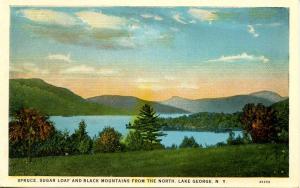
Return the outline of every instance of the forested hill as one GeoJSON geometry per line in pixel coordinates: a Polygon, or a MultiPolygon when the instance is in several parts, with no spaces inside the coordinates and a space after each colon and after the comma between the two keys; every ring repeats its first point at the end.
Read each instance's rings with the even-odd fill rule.
{"type": "Polygon", "coordinates": [[[85,99],[77,95],[68,89],[51,85],[40,79],[10,79],[10,113],[22,107],[34,108],[44,113],[51,115],[66,115],[64,116],[79,115],[133,115],[138,114],[140,107],[145,104],[153,106],[157,113],[188,113],[190,112],[173,107],[157,103],[151,101],[147,101],[133,97],[117,96],[103,96],[85,99]]]}
{"type": "MultiPolygon", "coordinates": [[[[228,113],[218,113],[200,112],[194,114],[181,116],[176,118],[160,118],[161,123],[167,125],[163,128],[166,130],[199,130],[220,131],[224,131],[234,129],[242,129],[243,127],[240,120],[241,120],[242,112],[238,112],[230,114],[228,113]]],[[[289,98],[278,102],[269,106],[276,111],[277,124],[286,130],[288,130],[289,122],[289,98]]]]}
{"type": "Polygon", "coordinates": [[[222,113],[234,113],[242,110],[245,104],[252,103],[256,104],[260,103],[266,106],[272,105],[272,104],[280,101],[286,99],[285,97],[282,97],[276,93],[271,91],[259,91],[261,92],[252,93],[245,95],[239,95],[227,97],[218,98],[198,99],[192,100],[179,97],[173,97],[165,101],[161,101],[160,103],[163,104],[183,109],[189,111],[193,113],[203,112],[222,113]]]}
{"type": "Polygon", "coordinates": [[[113,114],[128,114],[129,112],[122,110],[99,104],[96,104],[88,102],[84,99],[65,88],[58,87],[51,85],[40,79],[10,79],[9,87],[9,104],[10,114],[21,107],[34,108],[40,111],[49,115],[90,115],[113,114]]]}
{"type": "Polygon", "coordinates": [[[179,108],[174,107],[158,103],[158,102],[144,100],[136,97],[130,96],[110,95],[101,95],[103,96],[98,96],[90,98],[87,98],[88,101],[96,103],[101,104],[120,109],[128,110],[136,114],[138,113],[141,107],[145,104],[152,106],[157,113],[168,114],[174,113],[185,114],[190,113],[189,111],[183,110],[179,108]]]}

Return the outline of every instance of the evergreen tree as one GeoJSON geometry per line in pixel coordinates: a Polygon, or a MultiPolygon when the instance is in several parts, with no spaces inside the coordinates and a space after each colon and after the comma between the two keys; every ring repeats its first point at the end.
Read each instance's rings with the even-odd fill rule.
{"type": "Polygon", "coordinates": [[[140,134],[142,138],[143,144],[146,148],[152,149],[156,146],[162,145],[160,143],[161,139],[159,137],[167,135],[161,132],[162,124],[159,123],[158,116],[154,110],[150,105],[146,104],[140,109],[140,111],[138,115],[133,124],[129,123],[129,124],[125,126],[129,129],[134,129],[136,133],[136,134],[140,134]]]}

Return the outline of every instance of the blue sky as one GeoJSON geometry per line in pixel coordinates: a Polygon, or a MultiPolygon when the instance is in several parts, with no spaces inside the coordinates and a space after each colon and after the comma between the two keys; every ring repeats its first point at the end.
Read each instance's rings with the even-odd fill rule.
{"type": "Polygon", "coordinates": [[[272,90],[284,95],[288,95],[288,83],[289,31],[288,8],[225,8],[203,7],[113,7],[83,8],[13,7],[11,11],[11,26],[10,75],[14,78],[25,78],[36,77],[41,78],[55,85],[66,87],[84,97],[106,94],[132,95],[147,99],[160,100],[176,95],[188,98],[218,97],[253,92],[259,90],[272,90]]]}

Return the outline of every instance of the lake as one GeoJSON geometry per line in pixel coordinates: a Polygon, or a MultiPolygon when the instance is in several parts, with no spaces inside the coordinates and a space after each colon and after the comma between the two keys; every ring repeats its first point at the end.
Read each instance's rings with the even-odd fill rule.
{"type": "MultiPolygon", "coordinates": [[[[51,116],[50,119],[55,123],[55,127],[59,130],[67,130],[72,134],[76,128],[77,130],[79,123],[82,119],[86,122],[87,126],[87,132],[92,138],[96,135],[98,136],[99,132],[105,127],[109,126],[114,128],[118,131],[124,136],[129,132],[125,125],[134,120],[134,116],[122,116],[104,115],[99,116],[73,116],[69,117],[57,116],[51,116]]],[[[192,136],[194,137],[198,144],[202,144],[203,147],[210,145],[214,145],[218,143],[218,142],[222,142],[226,143],[226,141],[229,136],[229,132],[220,132],[220,133],[205,131],[162,131],[168,135],[162,137],[162,144],[168,147],[172,146],[172,144],[179,146],[185,136],[191,137],[192,136]]],[[[184,114],[161,114],[160,117],[176,117],[181,116],[184,114]]],[[[236,136],[242,136],[242,131],[233,131],[236,136]]]]}

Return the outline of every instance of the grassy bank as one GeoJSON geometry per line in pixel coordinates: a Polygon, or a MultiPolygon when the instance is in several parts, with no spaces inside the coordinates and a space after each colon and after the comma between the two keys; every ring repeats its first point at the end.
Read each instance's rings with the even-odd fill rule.
{"type": "Polygon", "coordinates": [[[9,175],[28,175],[51,176],[167,176],[171,177],[182,176],[190,177],[201,176],[212,177],[216,176],[229,177],[269,177],[288,176],[288,146],[284,145],[254,145],[226,146],[217,148],[197,149],[188,149],[166,150],[112,153],[89,155],[67,156],[61,156],[34,158],[31,164],[27,164],[25,158],[19,159],[10,159],[9,170],[9,175]]]}

